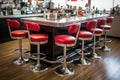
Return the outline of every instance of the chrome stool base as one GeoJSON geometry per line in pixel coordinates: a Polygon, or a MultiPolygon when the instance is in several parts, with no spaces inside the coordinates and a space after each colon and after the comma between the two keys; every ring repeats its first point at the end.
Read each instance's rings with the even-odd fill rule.
{"type": "Polygon", "coordinates": [[[37,72],[43,72],[48,70],[48,69],[45,65],[41,64],[34,64],[30,66],[30,71],[37,72]]]}
{"type": "Polygon", "coordinates": [[[81,59],[77,59],[74,61],[74,65],[75,64],[79,66],[90,65],[91,65],[91,61],[85,58],[86,59],[83,59],[79,58],[81,59]]]}
{"type": "Polygon", "coordinates": [[[27,58],[23,58],[19,57],[21,58],[15,59],[14,58],[13,63],[17,65],[20,65],[28,62],[30,60],[27,58]]]}
{"type": "Polygon", "coordinates": [[[111,51],[111,48],[107,47],[108,46],[104,46],[99,50],[106,51],[111,51]]]}
{"type": "Polygon", "coordinates": [[[100,59],[101,57],[101,55],[96,53],[92,53],[92,58],[100,59]]]}
{"type": "Polygon", "coordinates": [[[59,76],[64,77],[62,76],[74,75],[74,71],[73,68],[72,68],[68,66],[67,66],[65,71],[65,68],[62,66],[59,67],[55,69],[55,73],[59,76]]]}

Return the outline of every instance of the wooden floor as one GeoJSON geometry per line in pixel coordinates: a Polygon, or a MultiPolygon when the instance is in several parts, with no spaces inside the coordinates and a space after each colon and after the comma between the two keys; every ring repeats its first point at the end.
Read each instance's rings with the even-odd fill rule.
{"type": "MultiPolygon", "coordinates": [[[[14,54],[12,51],[18,46],[18,42],[17,40],[4,43],[0,44],[0,80],[120,80],[120,39],[113,39],[112,44],[111,42],[108,46],[112,48],[112,51],[108,52],[105,52],[97,50],[97,52],[98,52],[102,55],[102,59],[99,60],[91,59],[92,63],[92,65],[88,66],[77,66],[72,63],[70,64],[69,65],[74,68],[75,72],[76,73],[72,76],[61,77],[57,76],[54,72],[55,68],[53,68],[49,67],[49,70],[45,72],[35,73],[30,71],[29,69],[29,65],[34,63],[35,62],[31,61],[27,64],[22,65],[18,66],[13,64],[12,61],[14,58],[18,57],[18,54],[14,54]]],[[[24,42],[24,48],[29,48],[29,43],[27,39],[26,39],[22,42],[24,42]]]]}

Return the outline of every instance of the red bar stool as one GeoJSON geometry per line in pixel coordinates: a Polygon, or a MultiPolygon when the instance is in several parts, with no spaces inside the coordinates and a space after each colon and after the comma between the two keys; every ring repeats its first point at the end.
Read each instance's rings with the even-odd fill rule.
{"type": "Polygon", "coordinates": [[[79,66],[84,65],[90,65],[91,63],[87,58],[86,60],[84,53],[85,55],[84,50],[85,52],[84,41],[91,40],[93,35],[92,34],[91,32],[87,31],[80,31],[78,37],[79,40],[82,40],[82,53],[79,53],[82,55],[80,59],[75,60],[74,63],[79,66]]]}
{"type": "MultiPolygon", "coordinates": [[[[107,51],[111,51],[111,48],[107,47],[107,43],[105,42],[109,42],[107,40],[107,31],[108,33],[111,29],[111,26],[109,25],[104,25],[107,23],[112,23],[114,17],[109,17],[105,20],[106,19],[102,19],[98,20],[98,25],[102,30],[103,28],[104,34],[105,32],[104,37],[104,44],[102,48],[99,50],[107,51]]],[[[109,39],[109,41],[110,41],[110,40],[109,39]]]]}
{"type": "Polygon", "coordinates": [[[17,49],[14,51],[18,50],[20,55],[19,58],[18,58],[14,60],[13,61],[14,64],[19,65],[23,64],[27,62],[28,62],[29,59],[27,58],[23,58],[23,51],[24,49],[22,47],[22,39],[23,39],[27,36],[27,32],[24,30],[19,30],[20,28],[20,23],[16,20],[7,19],[8,27],[10,33],[10,37],[13,39],[15,39],[19,40],[19,49],[17,49]]]}
{"type": "Polygon", "coordinates": [[[101,36],[103,31],[102,29],[98,28],[96,28],[97,21],[95,20],[90,20],[92,21],[88,21],[86,25],[87,30],[93,33],[93,48],[92,57],[95,58],[101,58],[101,56],[100,55],[96,53],[95,49],[96,43],[96,36],[101,36]]]}
{"type": "Polygon", "coordinates": [[[40,33],[31,33],[31,31],[39,32],[40,30],[40,26],[36,23],[24,21],[24,26],[27,28],[28,32],[28,37],[31,44],[37,45],[37,63],[30,66],[30,70],[34,72],[42,72],[48,70],[48,69],[45,65],[40,63],[40,54],[41,56],[40,49],[40,45],[45,44],[48,42],[48,35],[40,33]]]}
{"type": "Polygon", "coordinates": [[[74,73],[74,72],[73,68],[72,68],[68,66],[67,67],[66,56],[66,49],[67,47],[71,47],[75,46],[77,41],[78,35],[80,28],[80,24],[77,23],[75,24],[70,25],[69,29],[68,27],[68,34],[72,34],[76,35],[76,37],[69,35],[59,35],[55,36],[55,44],[64,48],[64,61],[62,63],[64,64],[59,67],[55,69],[55,73],[60,76],[62,76],[73,75],[74,73]],[[77,36],[76,34],[77,32],[77,36]]]}

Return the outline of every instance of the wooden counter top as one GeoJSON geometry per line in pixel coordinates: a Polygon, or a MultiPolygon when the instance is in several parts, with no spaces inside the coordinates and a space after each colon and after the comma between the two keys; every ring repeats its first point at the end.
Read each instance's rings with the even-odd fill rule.
{"type": "Polygon", "coordinates": [[[93,16],[89,15],[91,16],[81,17],[74,16],[67,18],[63,18],[55,20],[50,20],[43,18],[37,17],[33,17],[29,18],[31,17],[27,18],[21,18],[21,20],[26,21],[30,21],[38,23],[41,25],[55,27],[63,27],[68,26],[72,23],[73,23],[77,22],[75,23],[79,22],[83,23],[89,20],[103,18],[105,18],[109,16],[108,14],[103,14],[105,15],[95,15],[93,16]]]}

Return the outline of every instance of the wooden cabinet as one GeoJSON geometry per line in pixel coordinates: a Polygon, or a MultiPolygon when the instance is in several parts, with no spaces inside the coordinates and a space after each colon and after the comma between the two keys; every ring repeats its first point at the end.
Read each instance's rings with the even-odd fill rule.
{"type": "Polygon", "coordinates": [[[115,37],[120,37],[120,15],[118,15],[114,14],[116,15],[112,15],[110,16],[114,16],[113,22],[110,24],[108,24],[112,26],[111,31],[109,31],[107,35],[115,37]]]}

